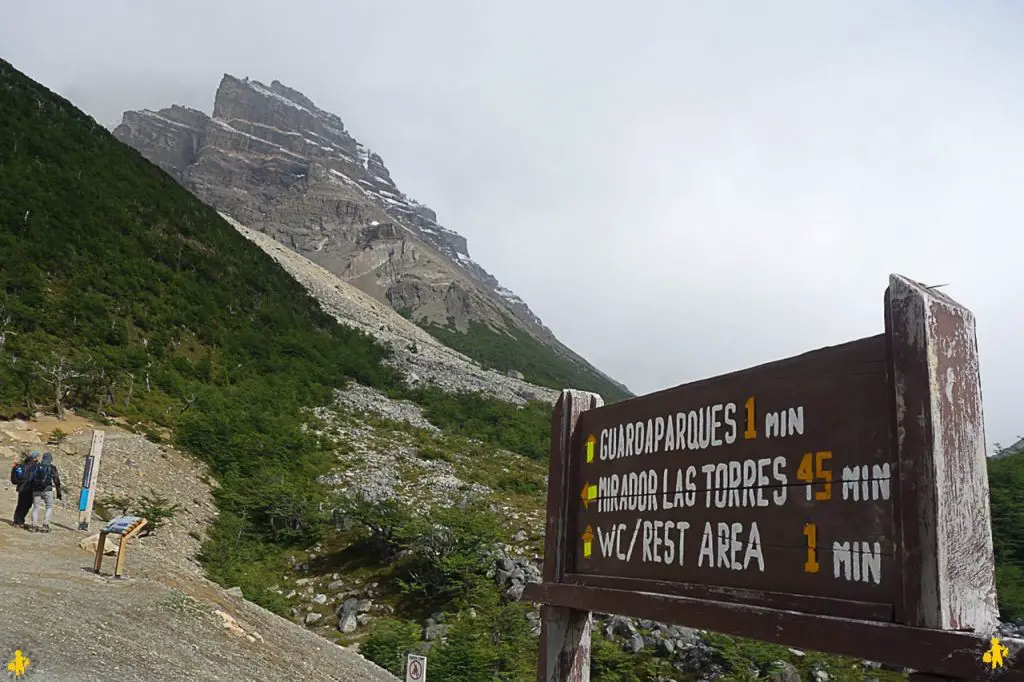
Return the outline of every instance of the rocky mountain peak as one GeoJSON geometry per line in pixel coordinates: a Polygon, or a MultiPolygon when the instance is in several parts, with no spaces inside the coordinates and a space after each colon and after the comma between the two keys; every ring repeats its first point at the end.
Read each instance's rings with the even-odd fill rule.
{"type": "Polygon", "coordinates": [[[135,148],[206,202],[243,225],[265,233],[419,323],[434,323],[465,332],[476,321],[503,335],[524,334],[547,347],[559,360],[599,381],[624,389],[558,341],[526,303],[470,258],[466,238],[438,223],[436,212],[404,194],[396,185],[383,159],[355,139],[346,129],[339,115],[323,110],[301,92],[274,79],[270,85],[225,73],[215,93],[212,116],[176,105],[157,111],[127,111],[113,135],[135,148]]]}

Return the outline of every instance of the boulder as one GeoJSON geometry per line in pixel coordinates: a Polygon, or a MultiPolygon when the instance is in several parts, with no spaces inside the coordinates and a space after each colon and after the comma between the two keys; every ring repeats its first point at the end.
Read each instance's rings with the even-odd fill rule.
{"type": "MultiPolygon", "coordinates": [[[[93,554],[97,551],[100,535],[97,533],[81,540],[78,544],[79,548],[86,550],[93,554]]],[[[118,551],[118,539],[108,535],[105,540],[103,554],[106,555],[116,555],[118,551]]]]}

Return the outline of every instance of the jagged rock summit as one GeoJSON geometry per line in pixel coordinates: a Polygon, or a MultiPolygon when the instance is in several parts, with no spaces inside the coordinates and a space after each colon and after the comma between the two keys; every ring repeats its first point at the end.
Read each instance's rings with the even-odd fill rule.
{"type": "Polygon", "coordinates": [[[434,211],[399,191],[382,159],[351,136],[338,116],[320,109],[303,94],[275,80],[270,85],[225,74],[217,90],[212,115],[177,105],[158,111],[127,111],[113,134],[136,149],[209,204],[247,227],[263,232],[417,322],[430,322],[466,331],[471,321],[483,322],[496,331],[526,332],[565,360],[600,382],[628,391],[557,340],[526,303],[470,258],[466,238],[438,223],[434,211]]]}

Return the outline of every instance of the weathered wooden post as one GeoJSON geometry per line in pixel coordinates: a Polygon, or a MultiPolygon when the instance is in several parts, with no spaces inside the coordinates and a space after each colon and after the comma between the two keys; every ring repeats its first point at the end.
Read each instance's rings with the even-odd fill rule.
{"type": "MultiPolygon", "coordinates": [[[[568,506],[572,496],[568,494],[570,459],[578,452],[576,426],[582,412],[603,406],[603,399],[597,394],[565,389],[556,404],[552,422],[552,435],[549,465],[548,490],[543,578],[545,582],[561,582],[565,569],[563,561],[567,548],[563,546],[567,540],[568,506]]],[[[542,605],[541,613],[540,657],[538,667],[538,682],[590,682],[590,653],[592,616],[590,611],[558,606],[542,605]]],[[[589,450],[592,458],[593,444],[589,444],[589,450]]]]}
{"type": "Polygon", "coordinates": [[[886,297],[886,328],[892,361],[896,450],[899,472],[899,507],[904,583],[901,621],[911,625],[948,630],[989,632],[997,625],[998,615],[981,388],[974,317],[970,311],[942,293],[898,275],[892,275],[886,297]]]}
{"type": "Polygon", "coordinates": [[[88,530],[89,523],[95,498],[95,491],[104,441],[104,432],[100,430],[93,430],[90,452],[86,459],[83,474],[79,503],[79,530],[88,530]]]}

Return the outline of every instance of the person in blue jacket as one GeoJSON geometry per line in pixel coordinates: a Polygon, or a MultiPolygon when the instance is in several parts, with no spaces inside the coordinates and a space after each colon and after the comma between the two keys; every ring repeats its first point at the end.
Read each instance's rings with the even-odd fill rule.
{"type": "Polygon", "coordinates": [[[39,463],[41,455],[40,451],[32,451],[26,455],[21,462],[16,462],[12,467],[10,479],[11,483],[16,486],[18,497],[14,515],[13,523],[15,527],[25,528],[27,515],[33,503],[33,493],[31,483],[31,475],[34,469],[35,465],[39,463]]]}

